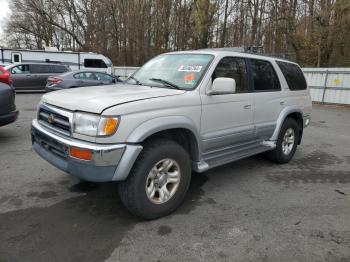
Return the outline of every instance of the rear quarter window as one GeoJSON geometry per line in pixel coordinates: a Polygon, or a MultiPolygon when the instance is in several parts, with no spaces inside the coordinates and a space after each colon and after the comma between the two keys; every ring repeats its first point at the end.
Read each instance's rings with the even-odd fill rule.
{"type": "Polygon", "coordinates": [[[293,91],[302,90],[308,89],[307,88],[307,84],[305,78],[301,69],[297,65],[280,61],[276,61],[284,76],[287,82],[289,89],[293,91]]]}

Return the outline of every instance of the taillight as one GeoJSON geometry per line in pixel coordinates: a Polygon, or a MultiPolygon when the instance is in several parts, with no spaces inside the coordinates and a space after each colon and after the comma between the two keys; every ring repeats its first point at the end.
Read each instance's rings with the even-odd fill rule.
{"type": "Polygon", "coordinates": [[[0,68],[0,72],[1,70],[2,74],[0,74],[0,82],[2,82],[9,85],[12,85],[12,80],[11,75],[5,68],[1,67],[0,68]]]}
{"type": "Polygon", "coordinates": [[[62,79],[61,79],[57,77],[51,77],[53,78],[49,78],[48,81],[52,84],[58,84],[62,82],[62,79]]]}

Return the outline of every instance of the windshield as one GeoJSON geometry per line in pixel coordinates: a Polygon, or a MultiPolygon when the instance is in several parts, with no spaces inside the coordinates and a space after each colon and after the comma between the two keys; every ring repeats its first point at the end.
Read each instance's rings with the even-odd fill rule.
{"type": "Polygon", "coordinates": [[[195,88],[201,79],[208,66],[213,59],[213,55],[203,54],[170,54],[166,55],[161,55],[149,61],[143,66],[131,77],[127,81],[128,83],[146,85],[157,87],[176,88],[176,89],[191,90],[195,88]]]}

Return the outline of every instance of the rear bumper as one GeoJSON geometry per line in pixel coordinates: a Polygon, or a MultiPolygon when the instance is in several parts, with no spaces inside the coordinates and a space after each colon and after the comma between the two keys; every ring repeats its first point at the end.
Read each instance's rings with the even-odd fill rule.
{"type": "Polygon", "coordinates": [[[4,115],[0,115],[0,126],[2,126],[15,122],[17,120],[19,113],[19,112],[20,111],[17,110],[13,111],[9,113],[4,115]]]}
{"type": "Polygon", "coordinates": [[[125,144],[107,145],[90,143],[70,138],[62,137],[53,133],[40,126],[37,120],[33,120],[31,133],[32,137],[32,147],[40,156],[53,165],[63,171],[81,179],[93,182],[103,182],[124,180],[128,175],[138,155],[142,149],[142,146],[138,145],[129,145],[125,144]],[[77,148],[88,150],[92,152],[92,160],[88,161],[77,159],[69,155],[69,147],[79,147],[77,148]]]}

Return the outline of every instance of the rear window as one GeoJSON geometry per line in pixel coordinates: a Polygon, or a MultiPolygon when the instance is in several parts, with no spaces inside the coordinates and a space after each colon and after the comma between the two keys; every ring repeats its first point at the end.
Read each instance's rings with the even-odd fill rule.
{"type": "Polygon", "coordinates": [[[290,90],[304,90],[307,88],[307,84],[305,78],[301,69],[296,65],[295,64],[278,61],[276,61],[282,72],[286,80],[290,90]]]}
{"type": "Polygon", "coordinates": [[[103,60],[99,59],[85,59],[84,62],[84,67],[89,68],[107,68],[107,66],[105,62],[103,60]]]}

